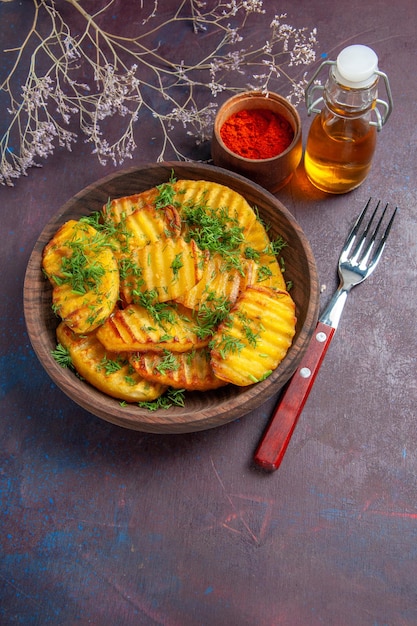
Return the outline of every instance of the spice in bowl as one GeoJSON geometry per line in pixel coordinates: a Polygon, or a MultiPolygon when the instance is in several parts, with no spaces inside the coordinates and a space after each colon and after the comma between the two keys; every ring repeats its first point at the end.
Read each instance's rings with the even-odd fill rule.
{"type": "Polygon", "coordinates": [[[274,93],[246,92],[233,96],[220,107],[215,119],[211,147],[211,152],[214,165],[231,170],[246,177],[270,191],[274,193],[289,182],[302,157],[302,138],[300,117],[294,106],[283,97],[274,93]]]}
{"type": "Polygon", "coordinates": [[[220,131],[221,138],[229,150],[243,157],[250,159],[268,159],[274,157],[283,152],[290,146],[294,137],[294,131],[290,124],[283,116],[268,109],[254,109],[248,110],[244,109],[231,115],[222,125],[220,131]]]}

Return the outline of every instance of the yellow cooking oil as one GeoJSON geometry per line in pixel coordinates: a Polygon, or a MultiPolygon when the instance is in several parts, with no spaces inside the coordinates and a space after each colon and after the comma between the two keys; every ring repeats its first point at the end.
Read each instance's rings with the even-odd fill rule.
{"type": "Polygon", "coordinates": [[[375,126],[370,125],[366,116],[353,118],[339,116],[326,109],[319,114],[315,116],[312,121],[306,146],[304,162],[307,176],[312,184],[319,189],[325,192],[337,194],[345,193],[359,186],[367,176],[371,167],[372,159],[375,150],[377,130],[375,126]]]}

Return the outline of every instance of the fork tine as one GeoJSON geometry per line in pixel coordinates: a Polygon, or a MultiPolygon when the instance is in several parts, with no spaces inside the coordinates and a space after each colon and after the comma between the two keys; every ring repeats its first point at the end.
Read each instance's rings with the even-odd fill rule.
{"type": "MultiPolygon", "coordinates": [[[[355,242],[366,213],[370,205],[372,198],[369,198],[365,206],[360,214],[356,220],[352,228],[347,237],[343,247],[342,257],[347,258],[348,255],[350,255],[351,249],[355,242]]],[[[372,222],[373,217],[372,215],[371,220],[372,222]]]]}
{"type": "Polygon", "coordinates": [[[387,226],[379,241],[378,245],[375,250],[375,244],[380,230],[387,212],[389,204],[386,204],[378,221],[371,233],[371,228],[380,207],[381,201],[378,201],[366,224],[365,219],[373,198],[369,198],[365,206],[355,222],[344,244],[340,258],[340,264],[348,263],[352,264],[364,271],[377,264],[384,248],[385,244],[393,223],[398,207],[395,208],[387,226]]]}
{"type": "MultiPolygon", "coordinates": [[[[395,208],[375,250],[374,248],[377,237],[387,211],[389,205],[387,202],[376,226],[369,239],[365,249],[359,257],[359,252],[352,261],[356,263],[361,270],[370,272],[377,264],[382,254],[385,244],[393,223],[398,207],[395,208]]],[[[365,242],[369,232],[369,227],[374,217],[379,206],[379,201],[377,207],[375,210],[370,222],[366,228],[362,238],[361,245],[366,243],[365,242]]]]}
{"type": "MultiPolygon", "coordinates": [[[[395,207],[388,223],[383,234],[382,235],[378,245],[373,255],[370,266],[376,265],[380,258],[382,254],[393,223],[399,207],[395,207]]],[[[380,225],[388,207],[388,202],[385,207],[384,211],[377,228],[378,229],[380,225]]],[[[377,230],[374,234],[376,235],[377,230]]]]}
{"type": "MultiPolygon", "coordinates": [[[[364,258],[370,251],[369,245],[363,253],[363,247],[367,239],[369,232],[378,210],[379,209],[380,201],[378,201],[374,210],[369,220],[365,226],[360,239],[357,244],[356,248],[352,254],[350,255],[353,262],[359,263],[359,260],[364,258]]],[[[372,199],[370,197],[365,207],[358,219],[357,232],[359,231],[361,225],[366,213],[372,199]]],[[[379,226],[379,224],[374,232],[375,236],[379,226]]],[[[372,236],[371,241],[372,243],[372,236]]]]}
{"type": "MultiPolygon", "coordinates": [[[[360,267],[366,268],[366,265],[369,259],[376,240],[377,235],[382,223],[388,207],[388,202],[383,211],[375,228],[370,237],[367,245],[361,256],[359,258],[359,252],[355,260],[359,263],[360,267]]],[[[365,244],[371,226],[380,204],[379,200],[371,218],[363,234],[362,244],[365,244]]]]}

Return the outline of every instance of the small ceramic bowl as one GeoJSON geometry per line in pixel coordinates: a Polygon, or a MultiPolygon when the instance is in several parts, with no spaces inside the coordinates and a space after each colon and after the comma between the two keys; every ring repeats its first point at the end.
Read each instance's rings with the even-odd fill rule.
{"type": "Polygon", "coordinates": [[[219,110],[215,120],[211,148],[212,159],[215,165],[231,170],[248,178],[273,193],[277,191],[289,182],[302,157],[302,138],[301,121],[298,113],[294,106],[283,97],[271,92],[267,94],[253,91],[239,94],[226,101],[219,110]],[[277,114],[289,122],[294,132],[294,136],[290,145],[282,152],[270,158],[262,159],[247,158],[234,152],[227,147],[221,137],[221,129],[224,123],[233,115],[243,110],[257,110],[267,110],[277,114]]]}

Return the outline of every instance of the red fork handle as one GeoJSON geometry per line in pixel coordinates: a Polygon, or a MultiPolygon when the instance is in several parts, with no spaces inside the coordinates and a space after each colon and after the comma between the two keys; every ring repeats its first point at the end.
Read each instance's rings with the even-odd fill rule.
{"type": "Polygon", "coordinates": [[[283,458],[299,418],[325,355],[335,332],[335,328],[321,322],[318,322],[313,336],[298,368],[284,390],[273,413],[269,424],[265,430],[254,456],[254,462],[265,470],[274,471],[278,469],[283,458]]]}

